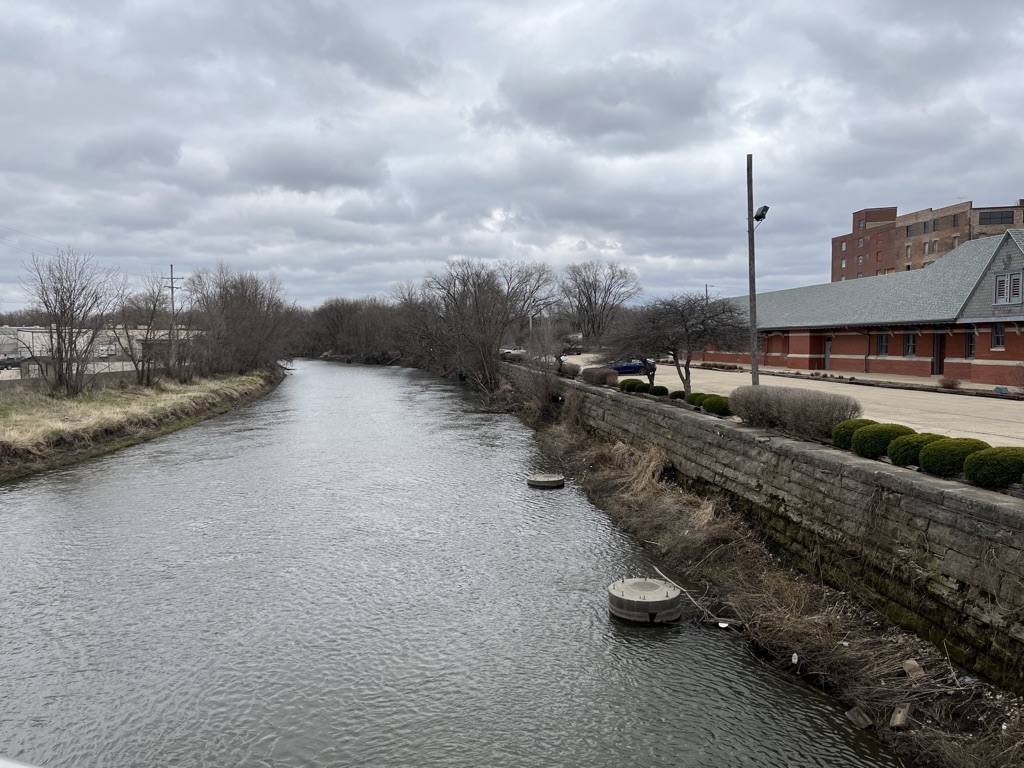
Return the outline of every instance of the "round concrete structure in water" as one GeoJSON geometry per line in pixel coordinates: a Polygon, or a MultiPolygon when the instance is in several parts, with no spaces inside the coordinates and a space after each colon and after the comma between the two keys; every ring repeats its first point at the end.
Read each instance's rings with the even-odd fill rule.
{"type": "Polygon", "coordinates": [[[630,578],[617,581],[608,586],[608,603],[610,613],[617,618],[637,623],[664,623],[678,620],[682,615],[681,590],[669,582],[657,579],[643,578],[630,578]]]}

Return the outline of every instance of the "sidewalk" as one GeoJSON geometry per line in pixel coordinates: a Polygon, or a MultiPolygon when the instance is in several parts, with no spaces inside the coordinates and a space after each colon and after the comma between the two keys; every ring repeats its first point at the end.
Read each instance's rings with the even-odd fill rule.
{"type": "MultiPolygon", "coordinates": [[[[781,376],[776,374],[794,371],[784,368],[760,367],[759,385],[789,387],[847,394],[858,401],[864,409],[864,417],[887,423],[892,422],[907,425],[920,432],[930,432],[956,437],[973,437],[984,440],[994,446],[1024,446],[1024,401],[971,396],[945,392],[914,389],[901,389],[890,386],[860,386],[850,383],[850,375],[843,372],[844,379],[803,376],[781,376]]],[[[751,383],[749,368],[739,371],[722,371],[691,366],[692,391],[729,395],[734,389],[751,383]]],[[[935,385],[939,377],[921,377],[879,374],[854,374],[854,381],[876,382],[882,385],[935,385]]],[[[667,363],[658,365],[654,383],[666,386],[670,391],[682,389],[682,383],[673,365],[667,363]]],[[[993,392],[993,385],[975,385],[965,382],[960,387],[964,390],[993,392]]],[[[565,358],[582,365],[589,364],[590,356],[565,358]]]]}

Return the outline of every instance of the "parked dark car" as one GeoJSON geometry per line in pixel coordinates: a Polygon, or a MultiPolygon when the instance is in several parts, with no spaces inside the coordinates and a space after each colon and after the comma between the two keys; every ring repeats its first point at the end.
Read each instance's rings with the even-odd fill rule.
{"type": "Polygon", "coordinates": [[[655,372],[657,367],[655,361],[651,359],[640,360],[635,358],[634,360],[624,361],[613,363],[610,367],[621,375],[630,374],[650,374],[655,372]]]}
{"type": "Polygon", "coordinates": [[[23,359],[17,357],[0,359],[0,369],[14,369],[20,367],[23,359]]]}

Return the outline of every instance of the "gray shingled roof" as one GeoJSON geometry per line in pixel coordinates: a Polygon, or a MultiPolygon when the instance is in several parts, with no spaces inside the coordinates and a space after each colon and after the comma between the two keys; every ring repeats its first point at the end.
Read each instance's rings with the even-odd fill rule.
{"type": "MultiPolygon", "coordinates": [[[[955,321],[986,270],[1004,236],[1003,235],[968,241],[923,269],[756,294],[758,326],[762,330],[939,323],[955,321]]],[[[1010,230],[1006,233],[1024,250],[1024,230],[1010,230]]],[[[746,310],[749,302],[746,296],[733,299],[746,310]]]]}

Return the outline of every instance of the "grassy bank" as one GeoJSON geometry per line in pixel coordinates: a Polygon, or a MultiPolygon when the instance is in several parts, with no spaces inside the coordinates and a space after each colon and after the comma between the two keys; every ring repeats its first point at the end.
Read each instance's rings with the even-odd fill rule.
{"type": "MultiPolygon", "coordinates": [[[[576,394],[569,392],[556,422],[537,433],[548,454],[562,458],[564,469],[615,522],[657,552],[678,571],[708,586],[704,595],[693,595],[700,617],[716,628],[720,617],[741,629],[765,658],[829,692],[850,707],[858,706],[870,717],[880,738],[894,746],[912,765],[957,768],[1016,766],[1024,764],[1024,701],[955,669],[938,649],[912,634],[896,628],[848,595],[815,582],[791,570],[773,555],[743,516],[732,509],[724,496],[693,494],[676,483],[669,461],[661,452],[591,439],[574,416],[579,406],[576,394]],[[909,728],[897,730],[888,726],[896,707],[911,705],[909,728]],[[902,664],[913,657],[924,671],[920,679],[910,679],[902,664]]],[[[536,426],[552,412],[546,398],[528,398],[521,414],[536,426]]]]}
{"type": "Polygon", "coordinates": [[[189,385],[161,381],[151,389],[134,386],[113,387],[88,393],[75,399],[54,398],[43,394],[6,389],[0,401],[0,483],[107,453],[176,430],[225,411],[236,405],[264,394],[282,380],[283,373],[257,372],[248,375],[205,379],[189,385]]]}

